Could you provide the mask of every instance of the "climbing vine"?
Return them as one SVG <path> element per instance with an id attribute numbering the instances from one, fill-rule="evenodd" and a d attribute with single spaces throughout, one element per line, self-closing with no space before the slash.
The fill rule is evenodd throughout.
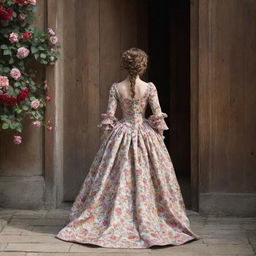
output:
<path id="1" fill-rule="evenodd" d="M 29 116 L 31 120 L 31 124 L 35 127 L 46 126 L 49 131 L 54 128 L 49 120 L 45 121 L 45 109 L 47 102 L 52 99 L 48 94 L 47 85 L 47 81 L 36 82 L 38 81 L 36 68 L 33 68 L 37 62 L 43 65 L 54 65 L 60 55 L 59 51 L 60 45 L 58 38 L 51 27 L 46 32 L 38 29 L 32 24 L 35 18 L 36 4 L 36 0 L 0 0 L 0 130 L 10 129 L 14 131 L 13 140 L 14 144 L 20 144 L 22 140 L 23 121 L 25 116 Z"/>

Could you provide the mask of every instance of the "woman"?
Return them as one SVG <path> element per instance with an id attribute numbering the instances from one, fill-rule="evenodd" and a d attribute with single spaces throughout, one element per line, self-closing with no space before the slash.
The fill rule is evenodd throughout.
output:
<path id="1" fill-rule="evenodd" d="M 189 241 L 199 239 L 199 236 L 192 232 L 189 220 L 186 215 L 184 202 L 169 154 L 163 140 L 163 131 L 168 129 L 164 119 L 168 116 L 161 111 L 157 90 L 152 82 L 146 83 L 140 79 L 147 66 L 148 56 L 143 50 L 132 48 L 122 53 L 122 65 L 128 72 L 127 78 L 121 82 L 112 84 L 109 91 L 109 97 L 107 111 L 101 114 L 101 122 L 98 126 L 105 131 L 102 144 L 98 151 L 71 209 L 69 217 L 69 222 L 64 228 L 60 230 L 56 237 L 65 241 L 71 241 L 84 244 L 88 243 L 111 248 L 148 248 L 154 245 L 179 245 Z M 120 120 L 116 120 L 115 113 L 119 102 L 124 117 Z M 147 120 L 144 115 L 147 103 L 149 103 L 153 113 Z"/>

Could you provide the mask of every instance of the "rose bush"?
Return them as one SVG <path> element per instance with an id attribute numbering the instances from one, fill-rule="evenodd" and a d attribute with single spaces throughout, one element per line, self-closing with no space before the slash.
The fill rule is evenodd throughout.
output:
<path id="1" fill-rule="evenodd" d="M 36 0 L 0 0 L 0 129 L 10 129 L 14 131 L 13 142 L 19 145 L 22 141 L 22 126 L 24 117 L 29 116 L 34 127 L 46 126 L 50 132 L 53 128 L 49 120 L 46 121 L 44 115 L 46 103 L 51 99 L 48 93 L 46 81 L 39 83 L 35 81 L 36 74 L 36 70 L 30 68 L 34 61 L 44 65 L 54 65 L 59 56 L 59 49 L 60 47 L 59 40 L 52 28 L 48 28 L 47 32 L 39 30 L 33 25 L 34 15 L 36 8 Z"/>

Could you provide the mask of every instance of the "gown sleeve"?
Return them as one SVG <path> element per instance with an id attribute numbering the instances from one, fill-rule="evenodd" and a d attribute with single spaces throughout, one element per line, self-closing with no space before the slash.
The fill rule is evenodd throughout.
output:
<path id="1" fill-rule="evenodd" d="M 97 127 L 101 128 L 104 130 L 111 130 L 115 127 L 116 123 L 119 120 L 115 117 L 115 113 L 117 108 L 117 96 L 115 88 L 115 84 L 112 84 L 112 85 L 109 90 L 109 96 L 108 101 L 107 110 L 105 113 L 101 113 L 101 120 Z"/>
<path id="2" fill-rule="evenodd" d="M 164 119 L 165 118 L 169 116 L 167 114 L 162 112 L 160 104 L 157 90 L 155 86 L 151 81 L 149 84 L 150 87 L 149 96 L 148 100 L 153 114 L 149 116 L 148 120 L 150 125 L 156 130 L 157 130 L 160 135 L 161 135 L 163 139 L 165 138 L 163 135 L 163 131 L 169 129 Z"/>

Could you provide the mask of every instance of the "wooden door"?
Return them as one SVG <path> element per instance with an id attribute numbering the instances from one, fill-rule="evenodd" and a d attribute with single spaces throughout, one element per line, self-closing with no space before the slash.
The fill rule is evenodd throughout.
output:
<path id="1" fill-rule="evenodd" d="M 113 82 L 124 78 L 124 73 L 120 68 L 121 52 L 131 47 L 138 47 L 147 51 L 150 55 L 148 72 L 144 78 L 148 76 L 150 81 L 154 81 L 158 88 L 160 100 L 163 109 L 169 116 L 167 122 L 170 128 L 166 133 L 166 144 L 170 152 L 177 174 L 183 173 L 189 180 L 190 170 L 189 98 L 190 94 L 189 87 L 189 1 L 174 1 L 174 3 L 142 0 L 111 0 L 107 1 L 103 0 L 73 0 L 72 4 L 66 0 L 63 11 L 64 20 L 64 71 L 64 96 L 63 177 L 63 201 L 72 201 L 78 192 L 91 164 L 100 144 L 100 131 L 97 127 L 99 121 L 100 114 L 106 111 L 108 92 L 109 87 Z M 188 189 L 183 188 L 183 194 L 187 193 Z M 117 117 L 121 116 L 118 108 Z"/>
<path id="2" fill-rule="evenodd" d="M 120 58 L 123 51 L 131 47 L 140 47 L 145 49 L 147 44 L 146 39 L 147 39 L 146 32 L 147 12 L 142 10 L 147 9 L 147 1 L 129 0 L 64 0 L 62 24 L 64 28 L 63 33 L 63 66 L 63 84 L 64 104 L 63 113 L 64 117 L 63 132 L 63 201 L 72 201 L 78 192 L 99 147 L 100 130 L 96 127 L 99 122 L 100 113 L 106 112 L 108 92 L 109 86 L 115 81 L 122 79 L 124 75 L 120 68 Z M 120 115 L 120 109 L 117 115 Z"/>

